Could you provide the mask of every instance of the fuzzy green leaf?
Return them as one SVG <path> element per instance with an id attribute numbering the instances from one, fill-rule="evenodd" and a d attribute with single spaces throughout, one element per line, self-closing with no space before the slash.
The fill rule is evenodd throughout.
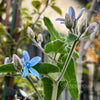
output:
<path id="1" fill-rule="evenodd" d="M 75 41 L 77 38 L 77 36 L 75 34 L 71 33 L 69 33 L 66 39 L 66 41 L 67 43 Z"/>
<path id="2" fill-rule="evenodd" d="M 37 70 L 40 74 L 45 74 L 52 73 L 59 72 L 58 66 L 57 68 L 55 65 L 54 65 L 47 63 L 39 63 L 36 65 L 32 67 Z"/>
<path id="3" fill-rule="evenodd" d="M 48 79 L 50 78 L 45 77 L 43 79 L 42 77 L 44 91 L 44 100 L 51 100 L 52 98 L 53 87 L 53 83 L 52 80 Z"/>
<path id="4" fill-rule="evenodd" d="M 17 71 L 14 67 L 13 63 L 8 63 L 10 64 L 6 64 L 0 65 L 0 72 L 17 72 Z"/>
<path id="5" fill-rule="evenodd" d="M 58 89 L 57 96 L 57 100 L 58 100 L 61 94 L 65 88 L 67 83 L 66 81 L 60 81 L 58 85 Z"/>
<path id="6" fill-rule="evenodd" d="M 62 15 L 62 12 L 60 8 L 54 5 L 50 6 L 58 13 L 61 15 Z"/>
<path id="7" fill-rule="evenodd" d="M 50 32 L 51 38 L 51 40 L 62 39 L 58 32 L 57 32 L 49 18 L 45 17 L 44 16 L 44 20 L 43 18 L 45 26 L 47 27 L 49 32 Z"/>
<path id="8" fill-rule="evenodd" d="M 68 52 L 66 46 L 65 42 L 57 39 L 57 40 L 49 42 L 49 43 L 45 45 L 45 52 L 48 53 L 52 52 L 59 53 L 67 53 Z"/>

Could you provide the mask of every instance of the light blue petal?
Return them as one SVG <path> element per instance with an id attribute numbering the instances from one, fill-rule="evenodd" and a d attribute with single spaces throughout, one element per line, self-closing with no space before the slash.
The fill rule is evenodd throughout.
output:
<path id="1" fill-rule="evenodd" d="M 4 64 L 6 64 L 10 63 L 10 61 L 9 57 L 6 57 L 4 61 Z"/>
<path id="2" fill-rule="evenodd" d="M 22 77 L 26 77 L 28 74 L 28 68 L 26 67 L 24 67 L 24 72 L 22 76 Z"/>
<path id="3" fill-rule="evenodd" d="M 36 70 L 31 67 L 30 66 L 29 70 L 33 75 L 38 77 L 38 79 L 40 79 L 40 75 L 39 74 Z"/>
<path id="4" fill-rule="evenodd" d="M 38 64 L 41 59 L 41 57 L 37 56 L 33 58 L 30 60 L 30 66 L 33 66 L 37 64 L 37 62 Z"/>
<path id="5" fill-rule="evenodd" d="M 82 8 L 81 11 L 76 20 L 80 20 L 79 19 L 82 15 L 85 9 L 86 8 Z"/>
<path id="6" fill-rule="evenodd" d="M 69 9 L 68 13 L 71 17 L 74 21 L 75 19 L 75 12 L 72 6 L 70 6 Z"/>
<path id="7" fill-rule="evenodd" d="M 25 64 L 21 58 L 21 60 L 22 66 L 25 67 Z"/>
<path id="8" fill-rule="evenodd" d="M 65 19 L 63 18 L 57 18 L 56 21 L 65 21 Z"/>
<path id="9" fill-rule="evenodd" d="M 94 23 L 90 24 L 89 28 L 90 30 L 94 30 L 94 29 L 97 24 L 95 21 Z"/>
<path id="10" fill-rule="evenodd" d="M 25 49 L 23 52 L 24 61 L 27 62 L 29 62 L 30 58 L 30 57 L 27 51 Z"/>

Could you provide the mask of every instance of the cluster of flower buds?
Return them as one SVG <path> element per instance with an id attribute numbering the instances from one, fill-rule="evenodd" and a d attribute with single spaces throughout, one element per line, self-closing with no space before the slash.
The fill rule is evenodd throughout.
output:
<path id="1" fill-rule="evenodd" d="M 61 23 L 66 25 L 66 26 L 70 31 L 73 27 L 74 30 L 75 26 L 76 28 L 77 22 L 82 15 L 85 9 L 86 8 L 82 8 L 80 13 L 77 17 L 76 19 L 75 12 L 75 11 L 73 7 L 71 6 L 70 5 L 68 13 L 66 13 L 65 18 L 66 19 L 60 18 L 55 19 L 58 21 L 61 21 Z"/>

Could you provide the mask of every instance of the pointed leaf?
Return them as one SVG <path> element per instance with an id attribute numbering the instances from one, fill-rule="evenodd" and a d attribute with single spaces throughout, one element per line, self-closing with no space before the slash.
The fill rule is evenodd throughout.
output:
<path id="1" fill-rule="evenodd" d="M 0 65 L 0 72 L 17 72 L 15 68 L 14 67 L 13 63 L 8 63 L 10 64 L 6 64 Z"/>
<path id="2" fill-rule="evenodd" d="M 33 3 L 32 4 L 35 8 L 39 10 L 39 9 L 41 5 L 40 1 L 36 0 L 35 0 L 31 2 Z"/>
<path id="3" fill-rule="evenodd" d="M 66 40 L 67 43 L 75 41 L 77 38 L 77 36 L 75 34 L 71 33 L 69 33 Z"/>
<path id="4" fill-rule="evenodd" d="M 60 81 L 58 85 L 58 89 L 57 96 L 57 100 L 58 100 L 61 94 L 65 88 L 67 83 L 66 81 Z"/>
<path id="5" fill-rule="evenodd" d="M 71 95 L 74 100 L 78 100 L 79 93 L 78 92 L 78 86 L 75 72 L 75 66 L 74 61 L 75 60 L 71 59 L 68 65 L 68 67 L 64 75 L 64 78 L 67 82 L 67 87 Z"/>
<path id="6" fill-rule="evenodd" d="M 52 73 L 59 72 L 58 66 L 57 68 L 55 65 L 54 65 L 47 63 L 39 63 L 36 65 L 32 67 L 37 70 L 40 74 L 45 74 Z"/>
<path id="7" fill-rule="evenodd" d="M 62 12 L 60 8 L 54 5 L 50 6 L 58 13 L 61 15 L 62 15 Z"/>
<path id="8" fill-rule="evenodd" d="M 49 43 L 45 45 L 45 52 L 48 53 L 52 52 L 59 53 L 67 53 L 68 52 L 66 46 L 68 44 L 64 44 L 66 43 L 62 41 L 57 39 L 57 40 L 49 42 Z"/>
<path id="9" fill-rule="evenodd" d="M 49 32 L 50 32 L 51 36 L 51 40 L 62 39 L 59 34 L 54 27 L 52 23 L 49 18 L 45 17 L 44 16 L 44 20 L 43 18 L 45 26 L 47 27 Z"/>
<path id="10" fill-rule="evenodd" d="M 53 87 L 53 83 L 52 80 L 48 79 L 50 78 L 45 77 L 43 79 L 42 77 L 44 91 L 44 100 L 51 100 L 52 98 Z"/>

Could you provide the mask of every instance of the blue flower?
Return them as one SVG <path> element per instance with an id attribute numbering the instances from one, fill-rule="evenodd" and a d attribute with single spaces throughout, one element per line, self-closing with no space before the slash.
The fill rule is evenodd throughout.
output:
<path id="1" fill-rule="evenodd" d="M 68 15 L 70 15 L 71 19 L 74 21 L 78 21 L 79 19 L 82 15 L 85 9 L 86 8 L 82 8 L 80 13 L 77 17 L 76 19 L 75 12 L 75 11 L 73 7 L 71 5 L 69 8 Z M 61 24 L 64 24 L 65 23 L 65 19 L 63 18 L 57 18 L 56 21 L 61 21 Z"/>
<path id="2" fill-rule="evenodd" d="M 22 64 L 24 67 L 24 72 L 22 76 L 22 77 L 26 77 L 28 74 L 28 70 L 34 75 L 38 77 L 40 80 L 40 75 L 39 74 L 36 70 L 31 67 L 32 66 L 36 65 L 38 62 L 39 64 L 39 62 L 41 59 L 41 57 L 37 56 L 33 58 L 30 60 L 30 57 L 27 51 L 25 50 L 23 51 L 24 63 L 22 60 Z"/>

